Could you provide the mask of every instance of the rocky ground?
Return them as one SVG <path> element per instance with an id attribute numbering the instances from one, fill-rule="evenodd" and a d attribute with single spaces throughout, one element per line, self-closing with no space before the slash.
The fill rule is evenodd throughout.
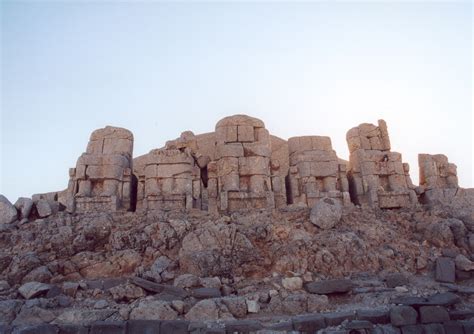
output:
<path id="1" fill-rule="evenodd" d="M 188 331 L 200 332 L 245 331 L 268 333 L 291 331 L 314 331 L 328 326 L 336 333 L 397 333 L 397 328 L 415 324 L 409 319 L 411 310 L 415 313 L 415 323 L 424 323 L 425 333 L 439 332 L 436 326 L 431 329 L 429 323 L 443 323 L 445 333 L 447 320 L 470 319 L 474 314 L 474 222 L 472 214 L 460 216 L 438 208 L 374 211 L 351 206 L 343 208 L 333 224 L 318 224 L 308 208 L 293 206 L 280 211 L 241 212 L 228 215 L 215 216 L 199 211 L 71 215 L 63 211 L 42 219 L 17 221 L 0 225 L 0 331 L 33 332 L 65 332 L 65 325 L 91 326 L 90 332 L 146 332 L 129 328 L 141 326 L 139 320 L 182 320 Z M 97 321 L 113 322 L 117 327 L 111 331 L 104 330 Z M 162 332 L 180 332 L 177 326 L 170 329 L 162 328 Z M 425 320 L 427 315 L 441 313 L 432 321 Z M 372 330 L 374 324 L 392 323 Z M 470 331 L 467 321 L 459 328 Z"/>

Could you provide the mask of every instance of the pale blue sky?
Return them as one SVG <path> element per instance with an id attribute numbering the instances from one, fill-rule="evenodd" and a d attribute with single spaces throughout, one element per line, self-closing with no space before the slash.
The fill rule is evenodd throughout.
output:
<path id="1" fill-rule="evenodd" d="M 410 162 L 412 179 L 418 180 L 417 153 L 444 153 L 457 165 L 461 186 L 473 187 L 472 46 L 472 2 L 350 2 L 260 3 L 72 2 L 1 2 L 2 51 L 0 192 L 14 202 L 18 196 L 64 189 L 67 185 L 69 169 L 84 150 L 91 132 L 108 124 L 129 128 L 135 135 L 135 156 L 143 154 L 188 130 L 198 133 L 213 131 L 215 123 L 222 117 L 237 113 L 244 113 L 261 118 L 272 133 L 283 138 L 299 135 L 330 135 L 339 157 L 349 157 L 344 135 L 348 129 L 363 122 L 374 122 L 383 117 L 388 123 L 393 150 L 401 152 L 405 161 Z"/>

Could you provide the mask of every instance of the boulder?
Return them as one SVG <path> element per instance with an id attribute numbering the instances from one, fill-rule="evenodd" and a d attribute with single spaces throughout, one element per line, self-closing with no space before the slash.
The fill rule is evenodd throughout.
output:
<path id="1" fill-rule="evenodd" d="M 11 203 L 5 196 L 1 195 L 0 196 L 0 224 L 9 224 L 15 221 L 18 217 L 17 209 Z"/>
<path id="2" fill-rule="evenodd" d="M 157 300 L 143 300 L 130 312 L 130 319 L 133 320 L 173 320 L 178 318 L 178 314 L 171 306 L 168 302 Z"/>
<path id="3" fill-rule="evenodd" d="M 322 229 L 330 229 L 334 227 L 340 220 L 342 216 L 342 208 L 340 204 L 336 201 L 330 198 L 322 198 L 311 210 L 310 217 L 310 221 L 315 225 Z"/>
<path id="4" fill-rule="evenodd" d="M 18 210 L 20 214 L 20 218 L 23 219 L 28 218 L 31 212 L 34 203 L 33 203 L 32 199 L 23 197 L 21 197 L 15 202 L 14 207 Z"/>
<path id="5" fill-rule="evenodd" d="M 28 325 L 48 323 L 52 321 L 56 318 L 55 314 L 49 310 L 37 306 L 29 307 L 23 306 L 20 312 L 12 323 L 14 325 Z"/>
<path id="6" fill-rule="evenodd" d="M 213 299 L 205 299 L 207 300 L 202 300 L 195 304 L 188 312 L 185 316 L 185 320 L 200 320 L 198 321 L 207 320 L 216 320 L 219 318 L 219 314 L 217 306 Z"/>
<path id="7" fill-rule="evenodd" d="M 351 280 L 347 279 L 332 279 L 334 280 L 316 281 L 305 284 L 305 288 L 308 292 L 316 294 L 325 294 L 342 293 L 346 293 L 352 290 L 353 284 Z"/>
<path id="8" fill-rule="evenodd" d="M 44 293 L 48 291 L 51 287 L 49 284 L 45 284 L 40 282 L 30 282 L 23 284 L 18 290 L 18 292 L 26 299 L 34 298 L 42 293 Z"/>
<path id="9" fill-rule="evenodd" d="M 39 217 L 44 218 L 50 216 L 53 212 L 53 211 L 49 202 L 45 199 L 39 199 L 36 203 L 36 207 Z"/>
<path id="10" fill-rule="evenodd" d="M 458 254 L 455 259 L 455 263 L 456 269 L 464 271 L 470 271 L 474 270 L 474 263 L 465 256 L 461 254 Z"/>

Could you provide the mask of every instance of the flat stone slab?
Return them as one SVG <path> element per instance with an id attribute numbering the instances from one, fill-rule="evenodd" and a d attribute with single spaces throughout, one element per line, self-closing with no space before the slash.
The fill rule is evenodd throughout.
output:
<path id="1" fill-rule="evenodd" d="M 134 277 L 131 279 L 131 283 L 132 283 L 148 291 L 159 293 L 164 293 L 172 295 L 183 298 L 189 295 L 184 289 L 176 287 L 169 285 L 161 284 L 153 282 L 138 277 Z"/>
<path id="2" fill-rule="evenodd" d="M 352 290 L 353 286 L 353 282 L 348 279 L 336 279 L 332 280 L 318 281 L 307 283 L 305 286 L 305 288 L 308 292 L 316 294 L 325 294 L 342 293 L 346 293 Z"/>
<path id="3" fill-rule="evenodd" d="M 34 298 L 44 292 L 46 292 L 51 289 L 51 285 L 43 283 L 37 282 L 30 282 L 23 284 L 18 290 L 18 292 L 26 299 Z"/>
<path id="4" fill-rule="evenodd" d="M 216 288 L 197 288 L 192 290 L 192 296 L 198 299 L 217 298 L 222 297 L 220 289 Z"/>

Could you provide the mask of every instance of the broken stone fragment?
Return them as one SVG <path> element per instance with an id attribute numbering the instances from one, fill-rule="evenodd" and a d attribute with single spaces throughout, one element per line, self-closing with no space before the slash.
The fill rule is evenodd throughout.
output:
<path id="1" fill-rule="evenodd" d="M 23 284 L 18 290 L 18 292 L 26 299 L 34 298 L 44 292 L 46 292 L 52 287 L 48 284 L 46 284 L 39 282 L 30 282 Z"/>

